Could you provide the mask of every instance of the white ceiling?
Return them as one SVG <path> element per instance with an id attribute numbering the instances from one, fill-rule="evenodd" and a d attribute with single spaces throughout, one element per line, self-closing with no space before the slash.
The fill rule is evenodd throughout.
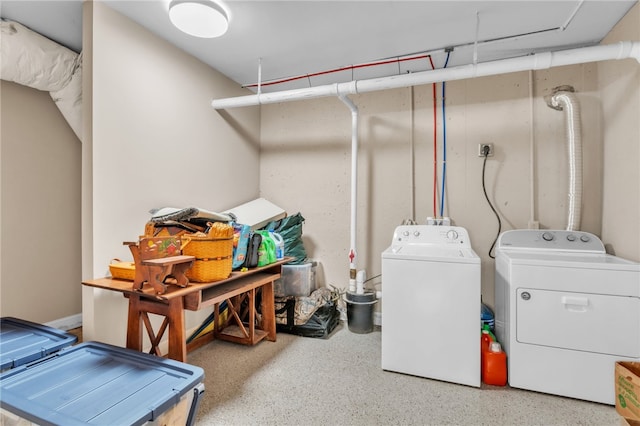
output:
<path id="1" fill-rule="evenodd" d="M 391 58 L 402 58 L 421 53 L 431 53 L 434 66 L 439 69 L 445 65 L 446 55 L 443 49 L 452 48 L 447 66 L 452 66 L 524 55 L 540 51 L 555 50 L 598 44 L 638 0 L 472 1 L 335 1 L 227 0 L 224 4 L 230 17 L 230 29 L 224 36 L 214 39 L 200 39 L 183 34 L 172 26 L 168 18 L 168 0 L 96 0 L 104 3 L 226 75 L 240 85 L 257 83 L 260 63 L 262 82 L 288 77 L 299 76 Z M 81 51 L 81 0 L 59 1 L 54 0 L 20 1 L 3 0 L 0 4 L 0 16 L 14 20 L 76 51 Z M 419 59 L 302 78 L 288 83 L 262 87 L 264 92 L 355 80 L 431 69 L 429 59 Z"/>

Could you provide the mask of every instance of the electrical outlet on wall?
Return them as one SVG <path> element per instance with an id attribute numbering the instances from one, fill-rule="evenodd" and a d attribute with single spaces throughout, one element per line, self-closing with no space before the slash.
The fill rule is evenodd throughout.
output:
<path id="1" fill-rule="evenodd" d="M 493 144 L 489 143 L 482 143 L 478 144 L 478 156 L 480 157 L 484 157 L 485 155 L 485 147 L 488 147 L 488 152 L 487 156 L 492 156 L 494 155 Z"/>

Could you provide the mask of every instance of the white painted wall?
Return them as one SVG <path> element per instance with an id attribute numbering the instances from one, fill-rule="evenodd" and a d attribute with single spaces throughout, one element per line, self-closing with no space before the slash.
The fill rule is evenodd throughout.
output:
<path id="1" fill-rule="evenodd" d="M 81 314 L 80 262 L 81 252 L 80 239 L 80 166 L 81 144 L 63 117 L 48 93 L 7 81 L 1 81 L 0 133 L 1 147 L 1 237 L 0 315 L 17 317 L 40 324 Z"/>
<path id="2" fill-rule="evenodd" d="M 619 63 L 603 63 L 598 65 L 598 82 L 602 103 L 604 149 L 602 152 L 604 164 L 603 222 L 602 235 L 605 242 L 611 244 L 617 255 L 640 262 L 640 79 L 640 66 L 637 61 L 626 60 Z M 609 34 L 603 43 L 610 43 L 622 40 L 640 40 L 640 5 L 636 4 Z"/>
<path id="3" fill-rule="evenodd" d="M 258 197 L 259 125 L 259 111 L 256 107 L 221 114 L 209 107 L 212 97 L 240 96 L 247 93 L 221 74 L 171 45 L 101 3 L 96 1 L 93 5 L 92 25 L 84 29 L 91 33 L 92 105 L 92 133 L 88 139 L 92 150 L 89 167 L 92 171 L 91 182 L 83 182 L 92 187 L 90 214 L 92 241 L 88 252 L 92 252 L 91 273 L 95 278 L 107 275 L 111 258 L 132 259 L 128 249 L 122 241 L 135 241 L 144 231 L 144 225 L 150 219 L 149 209 L 168 206 L 181 207 L 194 206 L 213 211 L 222 211 Z M 86 338 L 125 345 L 127 300 L 121 295 L 99 290 L 84 289 L 92 294 L 84 297 L 83 316 Z M 195 327 L 211 312 L 187 312 L 187 329 Z"/>

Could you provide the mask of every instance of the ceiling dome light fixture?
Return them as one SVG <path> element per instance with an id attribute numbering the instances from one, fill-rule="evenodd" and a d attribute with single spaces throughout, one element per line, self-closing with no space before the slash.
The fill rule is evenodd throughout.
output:
<path id="1" fill-rule="evenodd" d="M 228 30 L 228 18 L 224 9 L 218 4 L 209 0 L 171 0 L 169 7 L 169 17 L 174 26 L 186 33 L 195 37 L 208 38 L 213 38 L 221 36 Z"/>

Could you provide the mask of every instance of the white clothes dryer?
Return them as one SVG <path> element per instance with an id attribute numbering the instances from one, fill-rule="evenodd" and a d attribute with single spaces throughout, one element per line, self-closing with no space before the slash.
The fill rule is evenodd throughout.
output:
<path id="1" fill-rule="evenodd" d="M 509 386 L 613 405 L 615 401 L 614 382 L 615 361 L 640 361 L 640 264 L 607 254 L 601 241 L 593 234 L 577 231 L 515 230 L 502 233 L 496 245 L 495 303 L 496 338 L 502 343 L 508 359 L 508 380 Z"/>
<path id="2" fill-rule="evenodd" d="M 480 386 L 480 279 L 480 259 L 472 249 L 467 231 L 463 228 L 451 226 L 405 225 L 396 228 L 391 245 L 382 254 L 382 368 L 385 370 L 478 387 Z"/>

